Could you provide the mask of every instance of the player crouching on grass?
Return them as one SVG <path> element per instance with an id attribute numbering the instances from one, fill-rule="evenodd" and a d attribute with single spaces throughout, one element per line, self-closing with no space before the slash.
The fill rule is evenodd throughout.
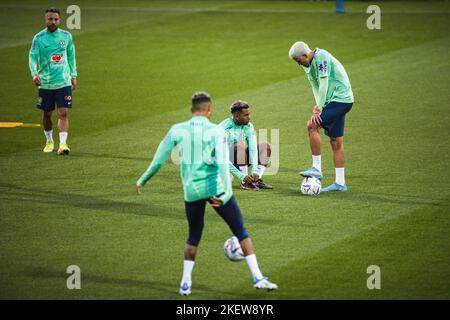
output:
<path id="1" fill-rule="evenodd" d="M 271 152 L 271 145 L 267 142 L 263 142 L 257 143 L 256 133 L 253 125 L 250 121 L 250 107 L 248 103 L 241 100 L 233 102 L 230 108 L 232 116 L 222 121 L 219 125 L 224 129 L 227 134 L 227 139 L 230 150 L 230 172 L 241 180 L 241 188 L 247 190 L 272 189 L 273 187 L 261 180 L 270 158 Z M 248 166 L 251 165 L 252 169 L 251 175 L 248 174 Z"/>
<path id="2" fill-rule="evenodd" d="M 238 238 L 246 260 L 253 276 L 253 286 L 258 289 L 274 290 L 278 288 L 276 284 L 270 282 L 264 277 L 259 269 L 253 245 L 245 227 L 240 209 L 232 193 L 229 171 L 229 159 L 226 135 L 223 129 L 209 121 L 212 110 L 212 102 L 210 96 L 204 92 L 197 92 L 192 97 L 191 111 L 193 116 L 190 120 L 173 125 L 170 130 L 160 144 L 149 167 L 136 183 L 136 190 L 138 194 L 143 193 L 141 189 L 150 178 L 158 172 L 165 163 L 175 146 L 179 145 L 181 175 L 184 191 L 185 209 L 189 227 L 189 236 L 184 249 L 184 264 L 183 275 L 179 291 L 180 295 L 190 295 L 192 283 L 191 277 L 198 246 L 202 235 L 206 202 L 210 203 L 214 209 L 226 222 L 234 235 Z"/>
<path id="3" fill-rule="evenodd" d="M 303 177 L 311 176 L 322 180 L 321 160 L 322 144 L 319 129 L 324 128 L 325 135 L 329 136 L 332 149 L 335 168 L 336 178 L 335 182 L 320 192 L 329 192 L 334 191 L 347 192 L 347 187 L 345 182 L 344 169 L 344 143 L 343 138 L 344 134 L 345 116 L 351 110 L 354 100 L 352 90 L 348 76 L 342 64 L 333 56 L 327 51 L 317 47 L 313 52 L 306 43 L 300 41 L 293 44 L 289 52 L 289 57 L 294 60 L 304 69 L 311 84 L 316 104 L 313 108 L 313 114 L 307 124 L 313 161 L 313 165 L 308 169 L 299 173 Z"/>

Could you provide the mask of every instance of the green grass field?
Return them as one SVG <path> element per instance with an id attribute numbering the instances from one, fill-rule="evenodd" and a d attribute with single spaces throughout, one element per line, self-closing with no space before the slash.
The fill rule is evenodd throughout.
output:
<path id="1" fill-rule="evenodd" d="M 450 159 L 449 98 L 450 2 L 377 2 L 382 11 L 382 30 L 366 29 L 368 2 L 346 2 L 347 14 L 334 14 L 334 2 L 260 1 L 119 1 L 109 4 L 105 1 L 77 1 L 82 11 L 81 30 L 74 30 L 79 80 L 70 117 L 69 143 L 73 152 L 68 158 L 42 152 L 44 137 L 41 129 L 28 127 L 0 128 L 0 299 L 181 299 L 177 293 L 182 270 L 182 249 L 188 233 L 178 166 L 170 163 L 145 186 L 143 196 L 134 195 L 134 182 L 147 167 L 157 146 L 172 124 L 190 117 L 188 108 L 193 91 L 206 90 L 214 97 L 213 123 L 223 120 L 233 99 L 246 99 L 252 106 L 252 121 L 257 129 L 280 129 L 280 166 L 277 174 L 264 178 L 275 187 L 272 191 L 251 192 L 240 190 L 235 180 L 234 193 L 243 212 L 246 225 L 255 244 L 260 267 L 281 288 L 275 292 L 255 292 L 246 263 L 229 263 L 221 252 L 224 241 L 232 234 L 211 208 L 207 209 L 205 228 L 193 276 L 193 294 L 187 299 L 450 299 Z M 314 102 L 310 86 L 302 70 L 287 57 L 291 44 L 300 39 L 331 52 L 345 65 L 351 80 L 356 102 L 346 122 L 346 175 L 349 193 L 306 197 L 300 195 L 298 171 L 310 165 L 310 150 L 305 126 Z M 41 114 L 35 107 L 37 93 L 28 71 L 28 52 L 33 35 L 44 28 L 43 15 L 48 1 L 0 1 L 0 121 L 40 122 Z M 73 264 L 81 267 L 82 290 L 66 289 L 66 267 Z M 329 143 L 324 139 L 323 165 L 325 186 L 334 181 L 334 171 Z M 367 269 L 371 264 L 381 267 L 381 290 L 367 290 Z M 62 11 L 73 2 L 57 1 Z"/>

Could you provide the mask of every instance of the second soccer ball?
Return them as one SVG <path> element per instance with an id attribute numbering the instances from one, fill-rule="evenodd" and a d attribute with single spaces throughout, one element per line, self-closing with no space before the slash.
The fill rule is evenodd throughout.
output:
<path id="1" fill-rule="evenodd" d="M 238 237 L 234 236 L 230 238 L 224 243 L 224 253 L 226 257 L 232 261 L 240 261 L 244 259 L 245 259 L 245 257 L 239 242 Z"/>

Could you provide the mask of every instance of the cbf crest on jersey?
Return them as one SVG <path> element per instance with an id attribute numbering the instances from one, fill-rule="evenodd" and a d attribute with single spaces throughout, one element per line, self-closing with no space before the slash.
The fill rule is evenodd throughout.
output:
<path id="1" fill-rule="evenodd" d="M 326 72 L 327 70 L 327 63 L 325 60 L 322 65 L 322 63 L 319 64 L 319 71 L 322 72 Z"/>
<path id="2" fill-rule="evenodd" d="M 65 49 L 66 45 L 64 41 L 60 41 L 59 43 L 62 49 Z"/>

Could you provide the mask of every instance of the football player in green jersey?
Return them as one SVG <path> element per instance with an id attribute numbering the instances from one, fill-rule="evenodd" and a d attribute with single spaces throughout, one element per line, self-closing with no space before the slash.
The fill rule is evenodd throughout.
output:
<path id="1" fill-rule="evenodd" d="M 51 8 L 46 10 L 45 17 L 46 28 L 41 31 L 34 36 L 29 54 L 29 67 L 33 81 L 38 88 L 38 98 L 37 107 L 42 110 L 42 119 L 46 140 L 46 144 L 43 150 L 45 152 L 53 152 L 54 148 L 54 144 L 52 134 L 52 113 L 56 105 L 58 113 L 58 123 L 60 142 L 58 154 L 63 155 L 68 155 L 70 151 L 67 141 L 69 125 L 68 115 L 68 111 L 72 106 L 72 90 L 77 86 L 77 75 L 75 57 L 75 50 L 70 32 L 60 29 L 59 26 L 61 21 L 59 9 Z"/>
<path id="2" fill-rule="evenodd" d="M 237 100 L 230 106 L 231 117 L 224 120 L 219 124 L 227 133 L 227 139 L 230 150 L 230 172 L 234 175 L 241 179 L 241 188 L 247 190 L 272 189 L 273 187 L 262 180 L 263 175 L 270 159 L 271 151 L 271 147 L 269 143 L 265 141 L 257 143 L 256 132 L 253 125 L 250 121 L 250 107 L 248 103 L 241 100 Z M 248 168 L 251 164 L 251 176 L 254 180 L 249 182 Z"/>
<path id="3" fill-rule="evenodd" d="M 326 50 L 318 48 L 312 51 L 306 43 L 300 41 L 293 44 L 289 52 L 289 57 L 298 63 L 306 73 L 312 88 L 316 104 L 313 108 L 313 113 L 310 119 L 307 123 L 307 129 L 309 134 L 310 146 L 312 152 L 313 164 L 309 169 L 300 172 L 299 174 L 306 177 L 312 176 L 322 180 L 321 160 L 322 144 L 319 132 L 319 128 L 324 128 L 325 133 L 330 139 L 333 155 L 336 177 L 335 182 L 320 192 L 327 192 L 334 191 L 347 192 L 347 187 L 345 182 L 344 169 L 344 141 L 343 139 L 346 114 L 351 110 L 354 100 L 352 89 L 347 73 L 342 64 Z"/>

